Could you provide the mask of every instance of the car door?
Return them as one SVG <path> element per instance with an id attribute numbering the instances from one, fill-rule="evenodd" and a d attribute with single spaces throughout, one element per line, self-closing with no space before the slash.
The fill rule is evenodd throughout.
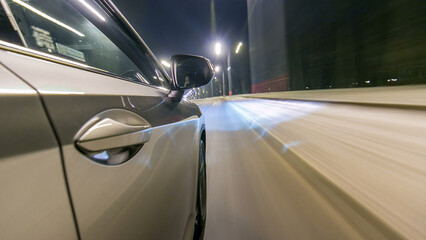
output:
<path id="1" fill-rule="evenodd" d="M 50 124 L 36 91 L 3 66 L 0 61 L 0 107 L 1 111 L 0 118 L 0 224 L 0 239 L 33 239 L 37 240 L 46 239 L 77 239 L 77 235 L 67 191 L 62 165 L 59 148 Z M 24 116 L 32 116 L 30 120 Z M 51 229 L 52 224 L 56 227 Z"/>
<path id="2" fill-rule="evenodd" d="M 0 53 L 0 61 L 35 88 L 41 96 L 61 145 L 61 152 L 71 199 L 79 233 L 82 239 L 177 239 L 191 237 L 195 215 L 195 204 L 200 112 L 196 106 L 184 100 L 178 103 L 169 100 L 167 96 L 170 90 L 170 81 L 145 45 L 137 40 L 110 9 L 96 1 L 33 0 L 29 1 L 7 0 L 5 5 L 12 14 L 10 19 L 19 30 L 24 47 L 9 44 L 9 50 L 16 53 Z"/>

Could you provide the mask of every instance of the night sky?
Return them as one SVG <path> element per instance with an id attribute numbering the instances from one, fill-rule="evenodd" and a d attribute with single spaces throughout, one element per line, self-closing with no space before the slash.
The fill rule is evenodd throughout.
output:
<path id="1" fill-rule="evenodd" d="M 214 42 L 218 39 L 228 46 L 232 45 L 232 49 L 240 40 L 247 44 L 247 5 L 246 0 L 214 0 L 216 25 L 216 37 L 212 30 L 211 17 L 211 0 L 144 0 L 140 1 L 128 0 L 115 0 L 114 2 L 131 23 L 157 57 L 159 59 L 169 58 L 172 54 L 191 54 L 202 55 L 210 58 L 214 58 Z"/>

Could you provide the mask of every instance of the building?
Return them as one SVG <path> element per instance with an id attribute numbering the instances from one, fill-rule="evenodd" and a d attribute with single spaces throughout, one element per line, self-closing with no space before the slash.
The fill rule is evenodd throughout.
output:
<path id="1" fill-rule="evenodd" d="M 426 1 L 421 0 L 284 0 L 247 0 L 249 33 L 252 93 L 260 92 L 315 89 L 359 87 L 390 85 L 417 84 L 426 82 Z"/>

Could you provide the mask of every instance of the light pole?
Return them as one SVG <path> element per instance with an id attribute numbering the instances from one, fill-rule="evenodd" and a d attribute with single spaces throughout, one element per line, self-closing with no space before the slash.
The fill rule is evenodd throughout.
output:
<path id="1" fill-rule="evenodd" d="M 223 88 L 223 95 L 225 95 L 225 82 L 224 78 L 225 74 L 224 73 L 226 68 L 228 75 L 228 79 L 229 95 L 232 95 L 232 77 L 231 56 L 231 52 L 228 48 L 227 50 L 227 53 L 226 66 L 227 67 L 222 70 Z M 216 42 L 215 47 L 215 52 L 218 57 L 221 55 L 222 51 L 222 45 L 220 42 Z M 242 42 L 239 42 L 235 50 L 235 54 L 238 54 L 243 44 Z"/>
<path id="2" fill-rule="evenodd" d="M 232 95 L 232 72 L 231 64 L 230 51 L 228 51 L 228 75 L 229 91 L 229 95 Z M 235 54 L 238 54 L 243 44 L 242 42 L 239 42 L 235 50 Z"/>
<path id="3" fill-rule="evenodd" d="M 215 52 L 217 57 L 220 57 L 222 53 L 222 43 L 218 42 L 216 42 L 215 45 Z M 222 80 L 223 82 L 222 87 L 223 91 L 222 92 L 224 97 L 225 95 L 225 83 L 224 74 L 224 70 L 222 70 Z M 218 72 L 222 69 L 218 66 L 216 66 L 215 71 Z"/>
<path id="4" fill-rule="evenodd" d="M 227 58 L 227 67 L 228 65 L 227 70 L 228 78 L 229 92 L 229 96 L 233 95 L 232 94 L 232 82 L 231 65 L 231 58 L 230 51 L 228 51 Z"/>
<path id="5" fill-rule="evenodd" d="M 222 71 L 222 87 L 223 91 L 222 92 L 224 97 L 225 95 L 225 77 L 224 70 L 222 70 L 220 66 L 216 66 L 215 69 L 215 71 L 216 73 Z"/>
<path id="6" fill-rule="evenodd" d="M 214 80 L 213 80 L 210 82 L 211 86 L 211 96 L 214 97 Z"/>

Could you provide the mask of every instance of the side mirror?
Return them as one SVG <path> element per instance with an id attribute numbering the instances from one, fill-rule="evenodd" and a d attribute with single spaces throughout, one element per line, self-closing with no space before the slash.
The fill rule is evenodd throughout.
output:
<path id="1" fill-rule="evenodd" d="M 175 55 L 171 57 L 171 73 L 173 81 L 173 87 L 178 91 L 185 91 L 183 90 L 199 87 L 207 84 L 213 79 L 214 75 L 214 68 L 210 61 L 206 58 L 200 56 L 188 55 Z"/>

